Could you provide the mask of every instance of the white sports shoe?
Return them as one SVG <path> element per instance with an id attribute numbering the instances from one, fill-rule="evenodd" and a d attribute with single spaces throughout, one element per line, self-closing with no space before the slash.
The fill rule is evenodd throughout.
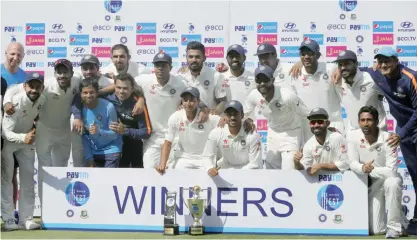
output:
<path id="1" fill-rule="evenodd" d="M 21 222 L 19 225 L 19 229 L 26 230 L 31 230 L 40 229 L 41 227 L 41 225 L 35 222 L 31 219 L 29 219 L 25 222 Z"/>
<path id="2" fill-rule="evenodd" d="M 4 224 L 4 230 L 7 231 L 11 231 L 16 230 L 18 229 L 18 225 L 16 224 L 14 219 L 8 219 Z"/>
<path id="3" fill-rule="evenodd" d="M 396 239 L 400 237 L 400 233 L 394 230 L 390 229 L 388 229 L 385 237 L 387 239 Z"/>

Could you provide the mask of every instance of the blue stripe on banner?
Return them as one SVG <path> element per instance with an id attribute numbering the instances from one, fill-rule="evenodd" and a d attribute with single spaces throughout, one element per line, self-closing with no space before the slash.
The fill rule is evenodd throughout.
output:
<path id="1" fill-rule="evenodd" d="M 368 229 L 298 229 L 276 228 L 253 228 L 231 227 L 205 227 L 205 232 L 233 233 L 256 234 L 284 234 L 288 235 L 297 234 L 324 235 L 366 236 L 370 235 L 368 234 Z M 163 232 L 163 226 L 126 225 L 106 224 L 84 224 L 62 223 L 43 223 L 42 225 L 43 229 L 52 230 L 78 230 L 101 231 L 133 231 L 156 232 Z M 186 230 L 186 227 L 180 227 L 180 231 L 183 232 Z"/>

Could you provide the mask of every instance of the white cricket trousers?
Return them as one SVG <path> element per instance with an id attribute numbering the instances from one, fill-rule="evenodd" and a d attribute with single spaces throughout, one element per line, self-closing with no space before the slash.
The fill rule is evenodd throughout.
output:
<path id="1" fill-rule="evenodd" d="M 165 137 L 155 135 L 149 139 L 145 140 L 143 140 L 143 164 L 144 168 L 155 168 L 159 166 L 160 162 L 162 147 L 165 141 Z M 178 140 L 177 136 L 172 143 L 171 147 L 170 156 L 167 163 L 167 166 L 171 166 L 174 165 L 172 156 L 174 155 L 174 151 L 176 150 Z"/>
<path id="2" fill-rule="evenodd" d="M 280 169 L 284 170 L 295 169 L 294 164 L 293 158 L 296 151 L 300 150 L 300 143 L 302 139 L 302 131 L 301 127 L 296 129 L 290 130 L 283 132 L 277 132 L 271 129 L 268 129 L 267 138 L 267 154 L 265 163 L 266 169 Z"/>
<path id="3" fill-rule="evenodd" d="M 203 157 L 197 155 L 185 154 L 178 150 L 174 152 L 172 160 L 172 164 L 170 164 L 170 167 L 174 169 L 204 169 L 203 161 Z"/>
<path id="4" fill-rule="evenodd" d="M 369 228 L 371 234 L 382 234 L 386 232 L 388 228 L 401 233 L 401 227 L 405 217 L 402 211 L 401 199 L 402 197 L 402 178 L 398 176 L 394 177 L 390 177 L 386 179 L 378 179 L 372 178 L 372 185 L 368 188 L 369 218 Z"/>
<path id="5" fill-rule="evenodd" d="M 84 150 L 82 143 L 82 135 L 76 132 L 71 131 L 70 135 L 71 137 L 71 158 L 73 163 L 73 167 L 86 167 L 85 163 L 85 159 Z M 71 129 L 72 131 L 72 126 L 74 119 L 73 115 L 71 115 Z"/>
<path id="6" fill-rule="evenodd" d="M 1 156 L 1 205 L 2 217 L 5 222 L 10 219 L 14 219 L 13 188 L 12 181 L 14 170 L 14 159 L 13 155 L 14 153 L 19 164 L 20 195 L 18 203 L 20 222 L 24 222 L 33 216 L 35 202 L 34 183 L 34 169 L 35 155 L 34 146 L 21 143 L 14 143 L 4 140 L 4 144 Z"/>

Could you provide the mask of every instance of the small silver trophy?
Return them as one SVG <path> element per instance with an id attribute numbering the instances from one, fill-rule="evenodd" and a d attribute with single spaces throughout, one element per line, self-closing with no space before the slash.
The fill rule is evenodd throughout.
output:
<path id="1" fill-rule="evenodd" d="M 167 194 L 165 207 L 164 222 L 164 235 L 178 235 L 179 233 L 179 225 L 177 224 L 176 215 L 176 198 L 177 192 L 173 191 L 168 191 Z"/>
<path id="2" fill-rule="evenodd" d="M 192 235 L 203 235 L 204 233 L 204 227 L 201 222 L 201 219 L 203 215 L 203 213 L 205 209 L 209 204 L 208 200 L 206 199 L 202 199 L 200 195 L 201 191 L 206 191 L 209 189 L 201 189 L 200 186 L 195 186 L 191 189 L 183 189 L 184 192 L 184 190 L 188 190 L 192 192 L 193 194 L 192 198 L 187 199 L 187 201 L 183 201 L 188 209 L 189 209 L 190 213 L 193 218 L 194 222 L 190 227 L 189 225 L 189 234 Z M 183 193 L 183 197 L 184 199 L 184 195 Z"/>

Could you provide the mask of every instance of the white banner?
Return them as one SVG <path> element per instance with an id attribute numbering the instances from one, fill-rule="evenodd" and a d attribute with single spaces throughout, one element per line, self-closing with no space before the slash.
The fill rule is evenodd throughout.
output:
<path id="1" fill-rule="evenodd" d="M 360 178 L 352 172 L 319 175 L 311 177 L 299 171 L 261 170 L 220 170 L 220 176 L 212 178 L 204 171 L 196 170 L 182 170 L 168 171 L 163 177 L 152 169 L 45 168 L 46 173 L 44 187 L 43 228 L 48 229 L 120 230 L 129 231 L 162 231 L 166 191 L 177 191 L 177 218 L 181 232 L 193 222 L 188 210 L 183 203 L 181 189 L 197 185 L 210 191 L 201 193 L 202 198 L 211 199 L 211 204 L 202 220 L 207 232 L 246 233 L 314 234 L 363 235 L 368 235 L 367 183 L 365 178 Z M 188 198 L 188 190 L 183 197 Z"/>

